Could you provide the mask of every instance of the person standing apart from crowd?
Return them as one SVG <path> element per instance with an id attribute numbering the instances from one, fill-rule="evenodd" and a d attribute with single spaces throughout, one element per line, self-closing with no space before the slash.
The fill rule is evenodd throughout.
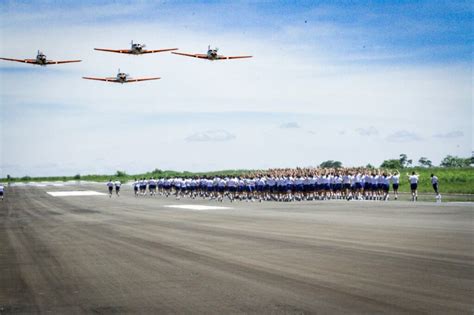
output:
<path id="1" fill-rule="evenodd" d="M 4 198 L 4 188 L 3 184 L 0 183 L 0 199 L 3 200 Z"/>
<path id="2" fill-rule="evenodd" d="M 117 179 L 114 183 L 115 187 L 115 189 L 117 197 L 121 196 L 120 195 L 119 192 L 120 194 L 121 182 L 118 180 Z"/>
<path id="3" fill-rule="evenodd" d="M 390 173 L 390 178 L 392 182 L 393 192 L 394 190 L 394 199 L 397 200 L 398 198 L 398 192 L 399 186 L 400 174 L 398 170 L 396 170 L 393 175 L 391 174 Z"/>
<path id="4" fill-rule="evenodd" d="M 109 180 L 106 185 L 107 185 L 109 193 L 109 197 L 111 198 L 113 192 L 114 184 L 112 181 L 112 179 L 109 179 Z"/>
<path id="5" fill-rule="evenodd" d="M 412 197 L 412 201 L 415 202 L 417 201 L 417 190 L 419 178 L 419 176 L 420 175 L 416 174 L 413 170 L 412 175 L 410 175 L 407 173 L 408 178 L 409 176 L 409 180 L 411 188 Z"/>
<path id="6" fill-rule="evenodd" d="M 431 180 L 432 186 L 434 190 L 436 195 L 436 196 L 437 201 L 440 197 L 439 190 L 439 181 L 437 176 L 435 176 L 432 172 L 431 176 Z"/>

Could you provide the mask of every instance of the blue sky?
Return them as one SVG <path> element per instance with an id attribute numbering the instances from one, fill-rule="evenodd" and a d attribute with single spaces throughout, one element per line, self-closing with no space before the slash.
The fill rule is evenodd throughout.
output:
<path id="1" fill-rule="evenodd" d="M 447 154 L 469 156 L 472 150 L 472 6 L 471 2 L 409 1 L 234 1 L 74 1 L 5 1 L 0 4 L 0 56 L 5 57 L 32 58 L 40 48 L 52 59 L 82 58 L 81 64 L 42 68 L 5 62 L 0 63 L 1 146 L 0 175 L 63 175 L 113 172 L 118 169 L 134 172 L 146 171 L 157 167 L 181 170 L 204 170 L 316 165 L 327 159 L 341 160 L 345 165 L 378 164 L 406 152 L 413 160 L 425 155 L 437 164 Z M 253 59 L 219 63 L 164 54 L 136 57 L 94 52 L 93 47 L 127 48 L 131 39 L 147 43 L 149 48 L 179 47 L 182 52 L 204 52 L 208 44 L 220 47 L 222 54 L 253 54 Z M 118 67 L 134 76 L 158 75 L 164 77 L 161 81 L 119 86 L 81 80 L 81 76 L 114 76 Z M 137 151 L 154 158 L 137 159 Z"/>

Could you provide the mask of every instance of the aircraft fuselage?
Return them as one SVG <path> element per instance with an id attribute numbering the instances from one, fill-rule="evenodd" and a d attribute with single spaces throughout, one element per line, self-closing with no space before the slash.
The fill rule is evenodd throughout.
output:
<path id="1" fill-rule="evenodd" d="M 139 44 L 132 44 L 131 49 L 131 53 L 134 54 L 138 55 L 142 53 L 144 46 L 145 45 Z"/>
<path id="2" fill-rule="evenodd" d="M 208 50 L 207 54 L 207 58 L 211 60 L 217 60 L 218 58 L 217 50 Z"/>
<path id="3" fill-rule="evenodd" d="M 47 61 L 46 56 L 47 55 L 42 54 L 38 54 L 36 58 L 36 62 L 38 65 L 45 66 Z"/>

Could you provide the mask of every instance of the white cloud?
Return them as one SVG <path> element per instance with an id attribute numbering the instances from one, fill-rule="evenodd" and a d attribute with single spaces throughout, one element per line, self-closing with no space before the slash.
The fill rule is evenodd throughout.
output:
<path id="1" fill-rule="evenodd" d="M 227 141 L 232 140 L 236 138 L 236 136 L 224 130 L 207 130 L 209 131 L 199 132 L 195 133 L 185 138 L 187 139 L 184 140 L 191 142 L 199 142 L 220 141 Z"/>
<path id="2" fill-rule="evenodd" d="M 288 123 L 284 123 L 280 125 L 280 128 L 283 129 L 294 129 L 301 128 L 301 126 L 296 122 L 286 122 Z"/>
<path id="3" fill-rule="evenodd" d="M 379 131 L 373 126 L 371 126 L 367 128 L 357 128 L 355 131 L 361 136 L 375 136 L 379 134 Z"/>
<path id="4" fill-rule="evenodd" d="M 465 134 L 461 131 L 457 130 L 458 131 L 453 131 L 445 133 L 440 133 L 433 135 L 433 137 L 438 138 L 444 138 L 449 139 L 463 137 L 464 135 Z"/>
<path id="5" fill-rule="evenodd" d="M 404 130 L 400 130 L 396 132 L 391 134 L 387 137 L 387 140 L 391 142 L 406 142 L 419 141 L 422 139 L 417 134 L 409 131 Z"/>

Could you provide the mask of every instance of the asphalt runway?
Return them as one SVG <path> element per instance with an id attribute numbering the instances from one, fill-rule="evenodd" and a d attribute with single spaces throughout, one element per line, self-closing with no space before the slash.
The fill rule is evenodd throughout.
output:
<path id="1" fill-rule="evenodd" d="M 90 313 L 128 313 L 132 314 L 185 313 L 227 314 L 232 313 L 362 313 L 366 314 L 403 313 L 472 314 L 474 281 L 473 204 L 448 204 L 397 202 L 320 201 L 293 203 L 237 203 L 155 197 L 135 198 L 127 186 L 120 197 L 96 196 L 53 197 L 45 192 L 88 190 L 105 192 L 104 185 L 71 186 L 8 187 L 5 200 L 0 203 L 0 314 L 49 313 L 71 314 Z M 206 205 L 230 208 L 206 210 L 166 207 L 175 205 Z"/>

